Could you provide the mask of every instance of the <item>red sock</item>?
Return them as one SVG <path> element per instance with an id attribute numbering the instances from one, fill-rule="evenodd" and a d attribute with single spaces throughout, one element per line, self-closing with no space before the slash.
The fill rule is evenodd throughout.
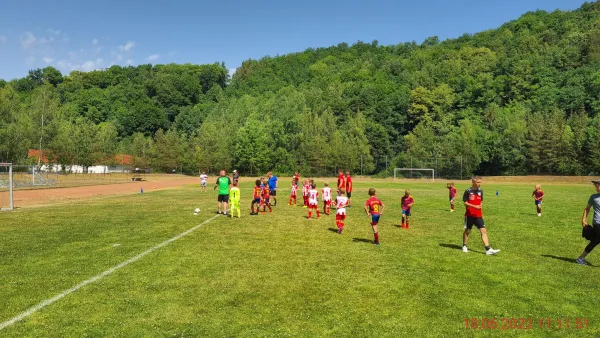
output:
<path id="1" fill-rule="evenodd" d="M 379 243 L 379 233 L 377 232 L 378 233 L 374 233 L 374 235 L 375 243 Z"/>
<path id="2" fill-rule="evenodd" d="M 316 208 L 317 217 L 320 217 L 320 211 L 317 209 Z"/>
<path id="3" fill-rule="evenodd" d="M 451 205 L 451 210 L 454 210 L 454 205 Z"/>
<path id="4" fill-rule="evenodd" d="M 409 228 L 409 222 L 407 219 L 406 224 L 406 228 Z"/>
<path id="5" fill-rule="evenodd" d="M 309 219 L 312 218 L 312 209 L 309 209 L 308 216 Z"/>
<path id="6" fill-rule="evenodd" d="M 251 207 L 251 212 L 254 213 L 254 204 L 252 204 Z"/>

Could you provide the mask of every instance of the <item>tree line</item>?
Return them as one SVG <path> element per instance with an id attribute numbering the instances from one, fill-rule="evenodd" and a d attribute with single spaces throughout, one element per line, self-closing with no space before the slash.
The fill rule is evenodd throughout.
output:
<path id="1" fill-rule="evenodd" d="M 464 172 L 486 175 L 558 174 L 577 175 L 600 171 L 600 2 L 586 3 L 576 11 L 530 12 L 498 28 L 443 41 L 433 36 L 420 43 L 412 42 L 382 47 L 377 41 L 312 49 L 293 54 L 245 61 L 230 79 L 225 64 L 113 66 L 103 71 L 61 73 L 52 67 L 32 70 L 24 78 L 0 82 L 0 161 L 27 163 L 27 149 L 42 147 L 60 165 L 79 164 L 83 166 L 111 161 L 116 153 L 133 154 L 134 164 L 168 172 L 176 168 L 189 173 L 235 167 L 245 173 L 273 170 L 284 174 L 298 170 L 311 175 L 333 174 L 340 167 L 367 174 L 384 174 L 387 167 L 431 167 L 434 158 L 439 173 L 455 177 L 458 157 Z"/>

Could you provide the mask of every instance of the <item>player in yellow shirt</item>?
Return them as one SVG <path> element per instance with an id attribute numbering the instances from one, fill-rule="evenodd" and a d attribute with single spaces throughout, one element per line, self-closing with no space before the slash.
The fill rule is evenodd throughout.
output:
<path id="1" fill-rule="evenodd" d="M 238 186 L 238 181 L 234 179 L 233 183 L 233 187 L 230 189 L 229 196 L 231 211 L 231 216 L 233 219 L 235 211 L 237 210 L 238 219 L 239 218 L 241 218 L 240 199 L 240 190 Z"/>

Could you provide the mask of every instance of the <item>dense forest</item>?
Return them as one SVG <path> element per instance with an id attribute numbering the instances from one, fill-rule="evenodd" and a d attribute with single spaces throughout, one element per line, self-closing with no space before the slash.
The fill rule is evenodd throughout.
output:
<path id="1" fill-rule="evenodd" d="M 384 174 L 386 167 L 435 167 L 442 176 L 457 177 L 461 173 L 491 175 L 555 174 L 578 175 L 600 171 L 600 2 L 591 2 L 574 11 L 530 12 L 498 28 L 443 41 L 431 36 L 421 43 L 411 42 L 381 47 L 376 41 L 305 50 L 299 53 L 245 61 L 230 79 L 225 64 L 113 66 L 103 71 L 61 73 L 52 67 L 31 70 L 26 77 L 9 81 L 0 80 L 0 162 L 37 163 L 37 159 L 27 158 L 28 150 L 42 148 L 45 155 L 61 166 L 111 164 L 115 154 L 133 154 L 134 165 L 161 171 L 181 170 L 196 174 L 200 168 L 214 172 L 220 168 L 236 168 L 246 174 L 273 171 L 282 174 L 298 170 L 309 175 L 332 174 L 339 167 L 366 174 Z"/>

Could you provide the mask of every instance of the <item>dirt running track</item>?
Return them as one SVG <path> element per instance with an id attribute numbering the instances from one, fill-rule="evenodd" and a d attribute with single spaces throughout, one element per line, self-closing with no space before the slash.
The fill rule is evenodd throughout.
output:
<path id="1" fill-rule="evenodd" d="M 52 204 L 57 204 L 64 203 L 69 201 L 115 195 L 123 195 L 139 193 L 142 188 L 146 192 L 192 184 L 199 184 L 199 178 L 195 177 L 185 177 L 182 178 L 152 181 L 136 182 L 113 184 L 50 189 L 26 190 L 18 190 L 14 191 L 14 203 L 16 208 Z"/>

